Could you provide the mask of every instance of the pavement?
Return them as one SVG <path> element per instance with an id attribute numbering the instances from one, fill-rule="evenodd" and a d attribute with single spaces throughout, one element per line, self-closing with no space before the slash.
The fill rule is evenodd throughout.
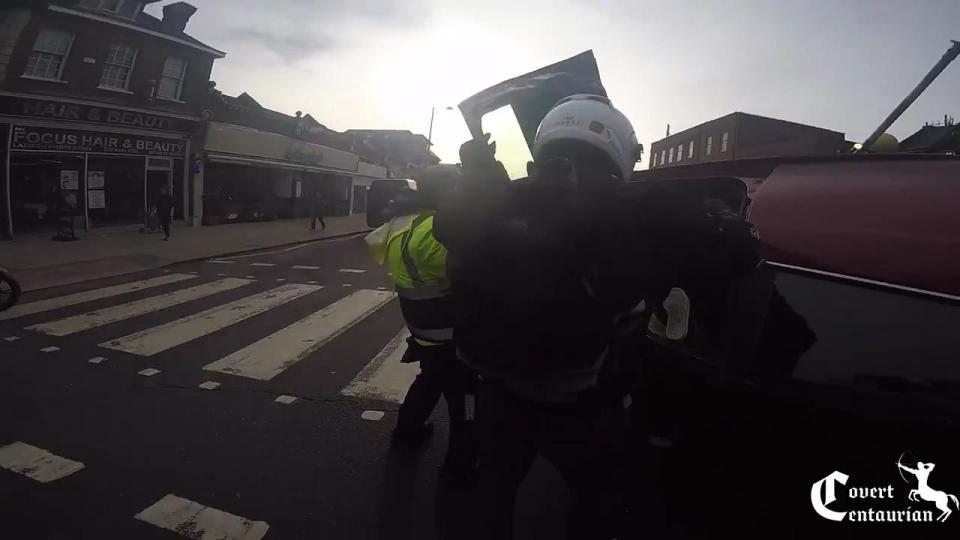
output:
<path id="1" fill-rule="evenodd" d="M 51 233 L 17 236 L 15 240 L 0 242 L 0 265 L 12 271 L 26 291 L 35 290 L 159 268 L 175 263 L 286 245 L 368 231 L 365 214 L 326 218 L 326 231 L 310 231 L 308 219 L 295 219 L 196 227 L 174 226 L 170 241 L 162 241 L 160 233 L 140 233 L 136 231 L 113 232 L 82 235 L 78 241 L 64 242 L 51 241 Z"/>
<path id="2" fill-rule="evenodd" d="M 470 507 L 470 493 L 438 489 L 436 478 L 448 430 L 442 406 L 434 413 L 438 431 L 421 449 L 391 449 L 390 438 L 398 404 L 415 372 L 399 362 L 403 324 L 386 272 L 372 263 L 362 238 L 348 236 L 220 258 L 203 259 L 25 293 L 20 305 L 0 315 L 0 443 L 0 530 L 7 539 L 172 539 L 180 537 L 234 539 L 409 539 L 460 538 Z M 569 505 L 561 480 L 550 467 L 539 461 L 518 498 L 518 539 L 563 538 L 562 522 Z M 228 251 L 268 240 L 254 232 L 268 226 L 290 231 L 291 237 L 309 237 L 288 222 L 178 230 L 170 244 L 150 238 L 148 249 L 162 260 L 199 257 L 213 249 Z M 228 236 L 218 247 L 174 248 Z M 346 231 L 346 221 L 338 231 L 332 219 L 327 234 Z M 74 244 L 88 246 L 101 240 L 87 238 Z"/>

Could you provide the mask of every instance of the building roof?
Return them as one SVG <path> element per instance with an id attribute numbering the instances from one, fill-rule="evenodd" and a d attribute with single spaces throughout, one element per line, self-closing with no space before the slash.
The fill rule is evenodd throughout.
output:
<path id="1" fill-rule="evenodd" d="M 930 125 L 926 125 L 916 132 L 900 142 L 900 151 L 909 152 L 935 152 L 954 149 L 960 147 L 960 125 L 946 125 L 942 126 Z"/>
<path id="2" fill-rule="evenodd" d="M 414 133 L 409 130 L 387 129 L 348 129 L 344 134 L 369 147 L 378 153 L 382 153 L 384 157 L 401 155 L 403 159 L 411 160 L 422 155 L 426 156 L 428 161 L 439 164 L 440 160 L 429 148 L 431 144 L 428 138 L 422 134 Z"/>
<path id="3" fill-rule="evenodd" d="M 149 30 L 166 34 L 183 40 L 191 43 L 195 45 L 209 49 L 216 50 L 216 49 L 183 32 L 176 32 L 174 33 L 166 31 L 162 26 L 160 19 L 141 10 L 136 21 L 137 25 Z"/>
<path id="4" fill-rule="evenodd" d="M 844 136 L 844 133 L 806 124 L 774 118 L 740 111 L 736 111 L 726 115 L 709 120 L 683 130 L 673 133 L 654 142 L 656 144 L 672 137 L 677 136 L 692 130 L 698 129 L 707 124 L 730 117 L 739 116 L 744 116 L 801 127 L 810 130 L 814 130 Z"/>

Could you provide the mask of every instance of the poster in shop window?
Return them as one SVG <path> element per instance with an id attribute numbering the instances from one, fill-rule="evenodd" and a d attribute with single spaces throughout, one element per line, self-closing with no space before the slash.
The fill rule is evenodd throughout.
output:
<path id="1" fill-rule="evenodd" d="M 88 208 L 93 209 L 100 209 L 105 208 L 105 190 L 89 190 L 87 199 L 88 201 Z"/>
<path id="2" fill-rule="evenodd" d="M 87 171 L 87 189 L 92 190 L 99 190 L 104 188 L 105 176 L 104 171 Z"/>
<path id="3" fill-rule="evenodd" d="M 60 174 L 60 182 L 62 190 L 75 190 L 79 189 L 79 171 L 75 170 L 62 170 Z"/>

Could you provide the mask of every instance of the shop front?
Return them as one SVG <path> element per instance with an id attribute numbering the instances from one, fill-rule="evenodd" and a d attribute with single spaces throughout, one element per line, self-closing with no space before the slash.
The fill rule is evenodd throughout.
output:
<path id="1" fill-rule="evenodd" d="M 175 205 L 175 220 L 184 218 L 189 187 L 186 183 L 189 149 L 189 133 L 130 127 L 148 121 L 153 126 L 160 125 L 161 117 L 128 111 L 123 114 L 110 114 L 111 110 L 83 105 L 49 102 L 56 107 L 45 109 L 34 103 L 43 101 L 23 98 L 24 110 L 40 113 L 50 111 L 44 118 L 20 118 L 0 116 L 0 132 L 7 134 L 1 143 L 4 161 L 0 178 L 3 188 L 3 235 L 46 233 L 61 227 L 65 221 L 72 223 L 76 232 L 142 227 L 146 222 L 162 189 L 166 188 L 180 204 Z M 89 119 L 114 119 L 119 125 L 95 124 Z M 70 122 L 54 120 L 59 115 L 87 122 Z"/>
<path id="2" fill-rule="evenodd" d="M 203 224 L 309 216 L 312 200 L 319 193 L 322 199 L 326 215 L 334 216 L 350 214 L 353 183 L 360 158 L 353 153 L 278 134 L 220 122 L 209 122 L 206 131 L 203 168 L 193 183 L 202 187 Z"/>

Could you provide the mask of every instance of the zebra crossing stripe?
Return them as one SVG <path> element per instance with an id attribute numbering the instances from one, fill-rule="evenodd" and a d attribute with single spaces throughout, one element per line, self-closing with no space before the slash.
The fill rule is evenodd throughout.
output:
<path id="1" fill-rule="evenodd" d="M 392 293 L 367 290 L 359 290 L 354 293 L 273 334 L 208 365 L 203 369 L 268 381 L 282 372 L 383 306 L 394 298 Z"/>
<path id="2" fill-rule="evenodd" d="M 307 270 L 317 270 L 321 267 L 318 266 L 300 265 L 295 265 L 291 267 L 292 269 Z"/>
<path id="3" fill-rule="evenodd" d="M 321 285 L 287 284 L 282 286 L 215 307 L 177 320 L 100 344 L 101 347 L 143 356 L 150 356 L 212 333 L 320 289 Z"/>
<path id="4" fill-rule="evenodd" d="M 191 501 L 172 494 L 168 494 L 152 505 L 135 515 L 134 518 L 167 530 L 173 531 L 187 538 L 229 540 L 260 540 L 268 531 L 269 525 L 262 521 L 254 521 Z"/>
<path id="5" fill-rule="evenodd" d="M 349 384 L 340 391 L 341 395 L 399 403 L 403 401 L 409 388 L 419 371 L 418 366 L 413 363 L 403 364 L 401 360 L 406 349 L 405 342 L 406 338 L 410 336 L 409 330 L 404 329 L 389 341 L 385 347 L 365 366 Z"/>
<path id="6" fill-rule="evenodd" d="M 4 312 L 0 312 L 0 320 L 5 320 L 70 306 L 150 288 L 196 278 L 197 276 L 186 274 L 178 274 L 172 273 L 163 276 L 97 289 L 81 292 L 64 296 L 18 305 Z"/>
<path id="7" fill-rule="evenodd" d="M 167 308 L 253 283 L 251 279 L 227 278 L 188 288 L 122 304 L 58 320 L 26 327 L 26 329 L 57 336 L 64 336 L 157 311 Z"/>
<path id="8" fill-rule="evenodd" d="M 55 455 L 41 448 L 18 441 L 0 448 L 0 467 L 25 476 L 42 483 L 52 482 L 85 468 L 83 463 L 75 461 Z"/>

